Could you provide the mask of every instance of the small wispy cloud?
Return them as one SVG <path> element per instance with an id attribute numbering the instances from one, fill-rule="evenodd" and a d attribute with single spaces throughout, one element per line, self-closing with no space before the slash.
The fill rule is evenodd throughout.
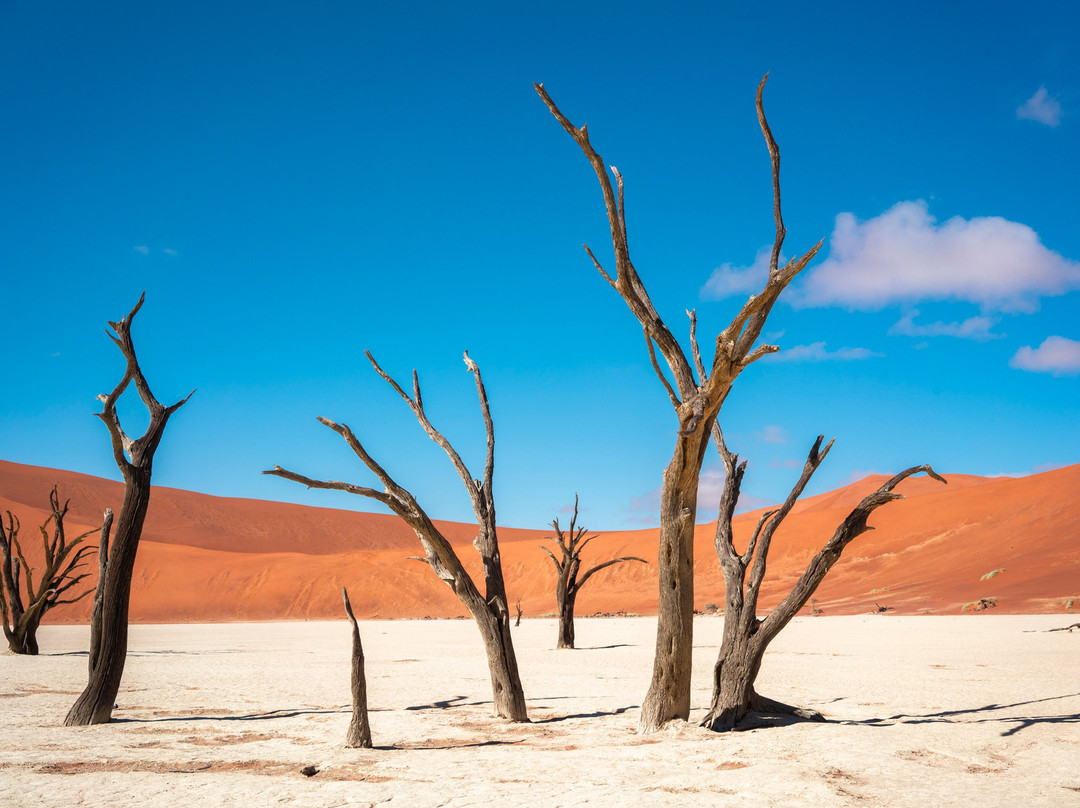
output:
<path id="1" fill-rule="evenodd" d="M 778 425 L 766 425 L 754 433 L 755 437 L 762 442 L 774 444 L 783 444 L 788 442 L 788 435 L 782 426 Z"/>
<path id="2" fill-rule="evenodd" d="M 837 484 L 837 488 L 844 487 L 860 481 L 867 477 L 875 475 L 879 475 L 883 473 L 875 469 L 870 469 L 866 470 L 854 470 Z"/>
<path id="3" fill-rule="evenodd" d="M 178 256 L 179 252 L 172 248 L 164 248 L 163 253 L 170 256 Z"/>
<path id="4" fill-rule="evenodd" d="M 630 499 L 628 522 L 635 524 L 653 526 L 659 524 L 659 514 L 662 489 L 659 487 L 642 495 L 633 497 Z"/>
<path id="5" fill-rule="evenodd" d="M 148 246 L 144 245 L 138 245 L 133 248 L 133 250 L 145 256 L 149 254 L 150 250 Z"/>
<path id="6" fill-rule="evenodd" d="M 769 463 L 769 468 L 780 468 L 791 469 L 798 468 L 803 464 L 799 461 L 794 459 L 788 458 L 784 459 L 774 458 Z"/>
<path id="7" fill-rule="evenodd" d="M 800 345 L 785 349 L 777 353 L 769 355 L 765 361 L 810 362 L 835 361 L 860 361 L 885 355 L 866 348 L 856 347 L 842 347 L 832 351 L 827 350 L 824 340 L 807 345 Z"/>
<path id="8" fill-rule="evenodd" d="M 913 321 L 920 314 L 916 308 L 905 315 L 889 329 L 888 334 L 919 337 L 950 336 L 978 341 L 985 341 L 1002 338 L 1004 334 L 992 333 L 991 329 L 998 323 L 997 319 L 987 316 L 975 316 L 959 322 L 946 322 L 938 321 L 926 324 L 918 324 Z"/>
<path id="9" fill-rule="evenodd" d="M 1036 349 L 1026 345 L 1019 349 L 1010 360 L 1009 365 L 1013 368 L 1032 372 L 1049 373 L 1055 376 L 1080 375 L 1080 342 L 1060 336 L 1048 336 Z"/>
<path id="10" fill-rule="evenodd" d="M 1016 118 L 1023 120 L 1031 120 L 1055 128 L 1060 125 L 1063 112 L 1060 102 L 1054 97 L 1050 96 L 1045 86 L 1041 86 L 1034 94 L 1016 109 Z"/>
<path id="11" fill-rule="evenodd" d="M 1080 264 L 1045 247 L 1032 227 L 998 217 L 954 217 L 941 224 L 930 214 L 926 201 L 900 202 L 877 217 L 860 222 L 852 213 L 839 213 L 830 241 L 830 257 L 808 273 L 800 288 L 788 298 L 796 307 L 838 305 L 861 310 L 877 310 L 893 304 L 912 304 L 922 300 L 964 301 L 981 305 L 983 315 L 995 312 L 1032 312 L 1038 309 L 1040 297 L 1061 295 L 1080 287 Z"/>
<path id="12" fill-rule="evenodd" d="M 705 300 L 719 300 L 737 294 L 751 294 L 759 292 L 767 280 L 772 249 L 771 245 L 759 249 L 752 264 L 748 266 L 740 266 L 727 262 L 714 269 L 709 278 L 700 290 L 700 297 Z M 781 264 L 785 259 L 781 255 Z"/>

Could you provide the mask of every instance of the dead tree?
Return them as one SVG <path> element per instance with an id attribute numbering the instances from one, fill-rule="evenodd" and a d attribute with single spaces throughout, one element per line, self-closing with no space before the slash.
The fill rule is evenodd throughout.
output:
<path id="1" fill-rule="evenodd" d="M 352 627 L 351 678 L 352 715 L 347 734 L 346 746 L 350 748 L 372 748 L 372 740 L 368 714 L 364 657 L 358 625 L 351 606 L 346 588 L 342 587 L 342 592 L 345 610 Z"/>
<path id="2" fill-rule="evenodd" d="M 124 479 L 124 497 L 112 542 L 104 537 L 99 549 L 99 578 L 93 610 L 88 684 L 67 714 L 64 725 L 71 726 L 110 722 L 126 659 L 131 578 L 151 492 L 152 462 L 167 423 L 172 414 L 189 400 L 194 391 L 182 400 L 168 407 L 159 403 L 152 393 L 139 365 L 130 331 L 132 322 L 144 301 L 145 292 L 130 313 L 119 322 L 108 322 L 116 334 L 108 334 L 126 359 L 124 376 L 110 394 L 97 396 L 104 404 L 99 414 L 109 431 L 115 461 Z M 149 425 L 141 437 L 134 440 L 123 431 L 116 409 L 117 401 L 132 382 L 149 413 Z"/>
<path id="3" fill-rule="evenodd" d="M 581 561 L 580 554 L 584 547 L 597 536 L 587 536 L 587 528 L 575 526 L 578 515 L 578 497 L 576 493 L 574 510 L 567 533 L 562 532 L 557 518 L 552 521 L 555 537 L 545 537 L 558 545 L 561 558 L 557 558 L 547 547 L 540 546 L 553 562 L 557 572 L 556 599 L 559 618 L 557 649 L 575 648 L 574 610 L 577 595 L 586 582 L 597 572 L 610 566 L 624 562 L 633 561 L 648 563 L 643 559 L 636 557 L 620 557 L 596 565 L 579 577 Z"/>
<path id="4" fill-rule="evenodd" d="M 762 100 L 765 78 L 756 92 L 757 117 L 771 157 L 776 234 L 772 250 L 768 280 L 760 293 L 748 299 L 730 324 L 717 336 L 712 364 L 706 368 L 696 339 L 696 315 L 690 310 L 690 353 L 689 357 L 657 312 L 630 258 L 622 176 L 613 165 L 610 177 L 602 157 L 592 148 L 586 126 L 575 127 L 561 112 L 541 85 L 533 85 L 547 107 L 582 150 L 599 180 L 606 208 L 615 261 L 614 279 L 604 269 L 586 244 L 586 251 L 602 277 L 620 294 L 642 327 L 650 362 L 670 401 L 679 424 L 674 454 L 663 473 L 660 513 L 658 630 L 651 685 L 642 706 L 640 729 L 645 732 L 655 731 L 669 719 L 688 719 L 690 705 L 694 592 L 693 569 L 693 539 L 699 477 L 713 424 L 735 378 L 754 361 L 779 349 L 772 345 L 755 346 L 767 318 L 782 291 L 816 254 L 822 242 L 780 266 L 780 252 L 786 231 L 781 217 L 778 148 L 765 118 Z M 657 348 L 675 383 L 671 383 L 656 358 Z"/>
<path id="5" fill-rule="evenodd" d="M 428 436 L 444 450 L 468 491 L 480 531 L 472 543 L 481 556 L 485 591 L 483 595 L 465 569 L 452 546 L 409 491 L 400 486 L 369 454 L 348 426 L 320 417 L 319 421 L 342 436 L 353 451 L 384 485 L 383 491 L 343 482 L 314 480 L 279 467 L 262 472 L 301 483 L 310 488 L 341 490 L 373 499 L 387 506 L 414 530 L 425 552 L 423 560 L 456 594 L 476 621 L 484 642 L 490 672 L 496 716 L 520 722 L 529 721 L 511 636 L 510 617 L 497 538 L 495 510 L 492 489 L 494 465 L 494 433 L 487 395 L 479 369 L 466 352 L 464 356 L 467 369 L 474 375 L 487 437 L 487 451 L 483 479 L 474 479 L 460 456 L 450 443 L 431 423 L 424 408 L 417 373 L 413 370 L 413 396 L 409 396 L 394 379 L 380 367 L 369 352 L 364 352 L 375 370 L 407 404 Z"/>
<path id="6" fill-rule="evenodd" d="M 872 529 L 866 522 L 873 511 L 886 503 L 905 498 L 892 490 L 910 475 L 924 472 L 935 480 L 946 482 L 928 465 L 912 467 L 899 473 L 863 499 L 848 515 L 810 562 L 793 588 L 766 617 L 757 616 L 760 589 L 766 573 L 768 556 L 773 536 L 830 450 L 832 440 L 822 449 L 823 436 L 819 436 L 810 451 L 800 477 L 781 507 L 764 512 L 760 518 L 743 552 L 737 552 L 733 542 L 732 520 L 746 466 L 726 447 L 719 427 L 714 427 L 715 440 L 723 462 L 726 476 L 719 508 L 715 544 L 725 583 L 725 606 L 723 639 L 714 671 L 713 695 L 709 711 L 700 725 L 715 731 L 733 730 L 752 713 L 795 715 L 804 719 L 824 721 L 819 712 L 787 705 L 759 695 L 753 687 L 767 646 L 808 601 L 848 545 L 857 537 Z"/>
<path id="7" fill-rule="evenodd" d="M 34 582 L 34 568 L 27 563 L 18 537 L 20 522 L 9 510 L 6 514 L 6 525 L 0 519 L 0 578 L 0 608 L 2 612 L 4 633 L 12 653 L 38 655 L 37 630 L 45 614 L 56 605 L 75 603 L 90 593 L 90 588 L 73 597 L 62 599 L 63 595 L 83 581 L 90 574 L 75 572 L 85 566 L 85 556 L 96 548 L 82 544 L 96 529 L 85 532 L 68 542 L 63 521 L 68 511 L 69 501 L 60 505 L 55 485 L 49 495 L 51 513 L 39 528 L 42 537 L 44 565 L 36 588 Z M 24 587 L 26 591 L 25 604 L 22 593 Z"/>

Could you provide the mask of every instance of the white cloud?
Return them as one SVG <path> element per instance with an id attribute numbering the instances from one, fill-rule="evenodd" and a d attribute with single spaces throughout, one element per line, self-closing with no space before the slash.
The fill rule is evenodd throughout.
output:
<path id="1" fill-rule="evenodd" d="M 736 266 L 728 261 L 715 269 L 700 291 L 701 298 L 707 300 L 719 300 L 735 294 L 755 294 L 763 288 L 768 278 L 772 245 L 760 248 L 756 255 L 754 262 L 749 266 Z M 785 261 L 781 255 L 781 265 Z"/>
<path id="2" fill-rule="evenodd" d="M 1059 295 L 1080 287 L 1080 265 L 1043 246 L 1033 228 L 998 217 L 953 218 L 939 225 L 924 201 L 900 202 L 880 216 L 861 222 L 851 213 L 839 213 L 830 241 L 830 257 L 809 272 L 790 300 L 797 306 L 840 305 L 855 309 L 874 310 L 896 303 L 911 303 L 921 300 L 951 300 L 978 303 L 985 311 L 1030 312 L 1037 309 L 1039 297 Z"/>
<path id="3" fill-rule="evenodd" d="M 1051 336 L 1046 338 L 1038 348 L 1022 346 L 1010 360 L 1010 366 L 1017 369 L 1034 372 L 1050 373 L 1055 376 L 1074 375 L 1080 373 L 1080 342 L 1059 336 Z"/>
<path id="4" fill-rule="evenodd" d="M 1062 115 L 1062 107 L 1056 98 L 1050 97 L 1045 86 L 1040 86 L 1038 90 L 1026 101 L 1016 109 L 1016 118 L 1026 120 L 1032 120 L 1055 128 L 1060 124 Z"/>
<path id="5" fill-rule="evenodd" d="M 145 245 L 139 245 L 132 248 L 137 252 L 145 256 L 149 254 L 149 247 Z"/>
<path id="6" fill-rule="evenodd" d="M 807 362 L 836 361 L 850 361 L 863 360 L 884 355 L 865 348 L 842 347 L 833 351 L 828 351 L 824 340 L 807 345 L 798 345 L 770 355 L 769 360 L 774 361 Z"/>
<path id="7" fill-rule="evenodd" d="M 712 521 L 717 519 L 720 500 L 723 493 L 725 474 L 722 468 L 704 469 L 699 478 L 697 521 Z M 770 500 L 740 491 L 735 511 L 740 513 L 765 507 L 774 503 Z"/>
<path id="8" fill-rule="evenodd" d="M 177 250 L 170 248 L 166 248 L 162 251 L 167 255 L 172 256 L 176 256 L 179 254 Z"/>
<path id="9" fill-rule="evenodd" d="M 726 474 L 722 468 L 704 469 L 699 477 L 698 492 L 698 504 L 699 516 L 703 514 L 711 514 L 710 518 L 715 518 L 723 491 Z"/>
<path id="10" fill-rule="evenodd" d="M 918 324 L 914 322 L 920 311 L 913 309 L 890 328 L 888 334 L 896 335 L 924 337 L 929 336 L 951 336 L 978 341 L 984 341 L 1001 338 L 1006 335 L 990 332 L 998 320 L 987 316 L 975 316 L 960 322 L 945 322 L 939 321 L 927 324 Z"/>
<path id="11" fill-rule="evenodd" d="M 765 425 L 758 431 L 754 433 L 756 438 L 763 442 L 775 444 L 784 444 L 789 440 L 786 432 L 781 425 Z"/>

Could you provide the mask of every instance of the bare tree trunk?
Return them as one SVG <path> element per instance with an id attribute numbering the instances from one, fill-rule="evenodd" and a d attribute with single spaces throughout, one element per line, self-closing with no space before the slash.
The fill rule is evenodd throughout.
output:
<path id="1" fill-rule="evenodd" d="M 781 703 L 757 694 L 754 686 L 767 646 L 805 605 L 850 542 L 869 529 L 867 519 L 878 506 L 904 497 L 892 491 L 897 484 L 913 474 L 924 472 L 936 480 L 946 482 L 927 465 L 909 468 L 899 473 L 861 501 L 850 513 L 822 549 L 809 563 L 805 571 L 788 595 L 763 620 L 757 617 L 758 598 L 767 567 L 767 559 L 773 535 L 799 498 L 813 475 L 831 449 L 832 441 L 822 449 L 823 436 L 819 436 L 810 451 L 801 476 L 782 505 L 762 515 L 743 553 L 737 553 L 733 541 L 732 520 L 746 466 L 725 445 L 721 431 L 717 426 L 714 436 L 725 467 L 725 482 L 717 520 L 716 549 L 725 580 L 724 634 L 713 675 L 713 693 L 709 711 L 700 724 L 715 731 L 726 731 L 738 728 L 751 713 L 792 715 L 809 720 L 825 721 L 819 712 Z"/>
<path id="2" fill-rule="evenodd" d="M 342 592 L 345 610 L 352 628 L 351 681 L 352 705 L 352 716 L 347 735 L 346 746 L 352 748 L 369 748 L 373 746 L 368 716 L 364 657 L 358 625 L 348 597 L 347 590 L 343 587 Z"/>
<path id="3" fill-rule="evenodd" d="M 659 316 L 630 258 L 625 211 L 623 177 L 613 165 L 610 169 L 591 144 L 586 126 L 576 127 L 560 111 L 541 84 L 533 85 L 545 104 L 584 153 L 599 180 L 606 207 L 616 266 L 615 278 L 608 275 L 587 245 L 586 251 L 599 273 L 622 297 L 642 327 L 652 367 L 665 390 L 678 418 L 679 435 L 671 461 L 664 472 L 660 516 L 658 632 L 651 685 L 642 706 L 639 728 L 644 732 L 653 732 L 669 720 L 689 718 L 693 629 L 693 526 L 696 509 L 696 491 L 708 437 L 721 406 L 737 375 L 756 360 L 779 349 L 772 345 L 755 346 L 765 322 L 780 293 L 816 254 L 822 242 L 782 266 L 778 263 L 786 231 L 780 214 L 779 151 L 766 120 L 763 107 L 764 78 L 758 88 L 756 101 L 758 120 L 771 157 L 776 230 L 767 283 L 758 295 L 750 297 L 728 327 L 718 335 L 711 368 L 705 368 L 696 338 L 696 316 L 690 310 L 690 358 Z M 655 355 L 658 348 L 675 383 L 670 382 Z"/>
<path id="4" fill-rule="evenodd" d="M 574 613 L 576 596 L 569 596 L 561 599 L 559 610 L 559 627 L 557 644 L 556 649 L 575 649 L 575 630 Z"/>
<path id="5" fill-rule="evenodd" d="M 353 451 L 384 485 L 383 491 L 338 481 L 320 481 L 277 467 L 263 472 L 302 483 L 310 488 L 340 490 L 374 499 L 386 505 L 413 529 L 425 551 L 424 561 L 456 594 L 472 615 L 481 634 L 488 660 L 496 715 L 513 721 L 528 722 L 527 710 L 511 636 L 510 618 L 498 544 L 492 488 L 494 465 L 494 429 L 487 397 L 478 366 L 465 354 L 465 363 L 475 380 L 487 437 L 487 451 L 483 479 L 474 479 L 457 452 L 448 441 L 431 423 L 424 408 L 417 373 L 413 371 L 413 395 L 409 396 L 392 377 L 381 368 L 369 352 L 365 352 L 374 369 L 410 407 L 422 428 L 446 453 L 468 491 L 480 530 L 473 543 L 481 558 L 485 591 L 483 595 L 465 569 L 452 546 L 409 491 L 400 486 L 366 450 L 349 427 L 321 417 L 319 421 L 342 436 Z"/>
<path id="6" fill-rule="evenodd" d="M 102 395 L 103 411 L 99 415 L 108 427 L 112 441 L 114 458 L 124 478 L 125 494 L 111 547 L 107 543 L 98 551 L 105 556 L 99 563 L 105 569 L 104 584 L 99 581 L 100 608 L 97 596 L 93 607 L 98 628 L 92 627 L 88 684 L 67 714 L 65 725 L 72 726 L 110 722 L 126 660 L 128 632 L 128 614 L 132 574 L 151 492 L 152 460 L 170 416 L 185 403 L 191 395 L 169 407 L 162 406 L 153 395 L 139 367 L 130 333 L 131 322 L 143 303 L 144 295 L 121 322 L 109 322 L 117 336 L 110 335 L 128 361 L 124 378 L 108 396 Z M 116 403 L 132 380 L 150 415 L 150 423 L 142 437 L 132 441 L 123 431 L 116 410 Z"/>
<path id="7" fill-rule="evenodd" d="M 695 518 L 697 507 L 697 483 L 704 457 L 704 445 L 687 447 L 687 439 L 680 438 L 675 455 L 665 472 L 661 501 L 660 525 L 658 622 L 652 678 L 638 724 L 643 731 L 653 731 L 674 718 L 685 720 L 689 717 L 693 643 L 693 611 L 694 607 L 693 546 Z"/>
<path id="8" fill-rule="evenodd" d="M 104 595 L 108 569 L 110 540 L 113 521 L 113 511 L 108 507 L 105 511 L 105 519 L 101 530 L 98 553 L 99 573 L 92 607 L 90 623 L 90 646 L 88 656 L 88 672 L 92 674 L 100 657 Z"/>

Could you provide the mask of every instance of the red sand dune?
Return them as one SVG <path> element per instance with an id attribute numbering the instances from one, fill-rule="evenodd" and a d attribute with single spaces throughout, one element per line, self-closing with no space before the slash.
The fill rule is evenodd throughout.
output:
<path id="1" fill-rule="evenodd" d="M 132 586 L 131 619 L 142 622 L 198 622 L 277 619 L 337 619 L 342 613 L 340 590 L 345 584 L 359 618 L 460 617 L 466 612 L 447 587 L 420 562 L 405 559 L 421 552 L 415 536 L 396 517 L 254 500 L 223 498 L 166 488 L 154 488 Z M 925 478 L 910 478 L 898 488 L 908 499 L 882 507 L 870 520 L 876 529 L 854 541 L 818 591 L 816 605 L 828 615 L 873 611 L 878 604 L 901 613 L 956 613 L 981 598 L 997 598 L 999 613 L 1063 612 L 1069 600 L 1080 610 L 1080 465 L 1022 478 L 986 478 L 950 474 L 948 487 Z M 45 518 L 49 489 L 58 483 L 61 498 L 70 498 L 69 537 L 99 524 L 104 507 L 120 508 L 122 484 L 81 474 L 0 461 L 0 511 L 12 510 L 21 521 L 24 548 L 32 564 L 41 554 L 38 527 Z M 761 605 L 766 609 L 776 603 L 855 503 L 885 478 L 872 477 L 799 503 L 775 537 Z M 539 547 L 547 530 L 499 529 L 508 593 L 530 617 L 554 610 L 554 568 Z M 578 597 L 578 615 L 605 612 L 656 613 L 656 564 L 626 563 L 596 574 Z M 723 585 L 713 546 L 714 524 L 697 527 L 695 550 L 697 608 L 723 603 Z M 658 530 L 603 532 L 587 549 L 586 565 L 624 554 L 655 561 Z M 439 522 L 472 573 L 478 572 L 478 557 L 469 545 L 476 531 L 473 525 Z M 91 603 L 87 597 L 73 606 L 57 607 L 47 619 L 56 622 L 86 621 Z M 745 542 L 761 511 L 736 517 L 737 541 Z"/>

